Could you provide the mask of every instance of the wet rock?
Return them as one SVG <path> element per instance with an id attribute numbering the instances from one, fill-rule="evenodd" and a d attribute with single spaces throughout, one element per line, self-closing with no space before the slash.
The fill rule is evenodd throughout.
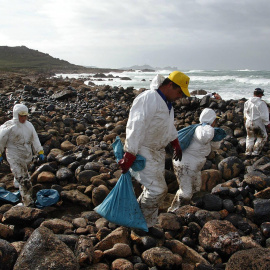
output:
<path id="1" fill-rule="evenodd" d="M 118 243 L 114 245 L 113 248 L 109 249 L 104 251 L 104 255 L 110 258 L 115 258 L 120 257 L 124 258 L 128 257 L 132 255 L 132 252 L 130 246 L 126 244 L 122 243 Z"/>
<path id="2" fill-rule="evenodd" d="M 222 220 L 224 221 L 218 220 L 213 220 L 206 223 L 200 232 L 199 237 L 199 242 L 201 246 L 207 250 L 215 251 L 224 256 L 228 256 L 232 254 L 241 249 L 242 241 L 238 232 L 236 228 L 228 221 Z"/>
<path id="3" fill-rule="evenodd" d="M 221 198 L 215 195 L 211 194 L 207 194 L 202 197 L 203 204 L 203 208 L 210 211 L 218 211 L 222 209 L 223 207 L 223 202 Z"/>
<path id="4" fill-rule="evenodd" d="M 67 181 L 71 182 L 74 176 L 73 172 L 69 169 L 64 167 L 62 168 L 60 168 L 56 173 L 56 178 L 60 181 L 64 181 L 69 180 Z"/>
<path id="5" fill-rule="evenodd" d="M 260 228 L 263 234 L 266 238 L 270 238 L 270 222 L 265 222 L 261 224 Z"/>
<path id="6" fill-rule="evenodd" d="M 121 243 L 129 245 L 129 232 L 127 228 L 123 227 L 120 227 L 116 229 L 108 235 L 96 245 L 94 246 L 95 250 L 100 250 L 104 251 L 113 248 L 113 246 L 117 243 Z"/>
<path id="7" fill-rule="evenodd" d="M 179 219 L 175 214 L 169 213 L 161 213 L 158 218 L 158 221 L 160 225 L 163 229 L 170 230 L 179 230 L 181 228 L 181 224 Z"/>
<path id="8" fill-rule="evenodd" d="M 38 219 L 46 216 L 46 214 L 44 211 L 39 209 L 21 206 L 15 206 L 11 208 L 6 212 L 5 212 L 1 221 L 7 224 L 11 224 L 15 225 L 19 224 L 22 226 L 26 226 L 32 224 L 34 221 Z"/>
<path id="9" fill-rule="evenodd" d="M 84 145 L 90 142 L 90 138 L 88 136 L 84 135 L 79 135 L 76 139 L 76 144 L 79 145 Z"/>
<path id="10" fill-rule="evenodd" d="M 76 146 L 75 145 L 68 141 L 63 141 L 65 142 L 61 143 L 61 148 L 63 151 L 67 151 L 75 149 Z"/>
<path id="11" fill-rule="evenodd" d="M 44 171 L 40 173 L 39 172 L 37 179 L 37 183 L 50 183 L 55 182 L 56 178 L 55 174 L 51 172 Z"/>
<path id="12" fill-rule="evenodd" d="M 250 187 L 255 189 L 256 190 L 260 191 L 266 188 L 270 185 L 269 180 L 267 176 L 259 172 L 253 171 L 250 173 L 245 175 L 244 182 L 244 183 L 249 185 Z"/>
<path id="13" fill-rule="evenodd" d="M 111 269 L 114 270 L 133 270 L 134 268 L 133 269 L 133 264 L 129 261 L 127 259 L 123 259 L 119 258 L 121 259 L 117 259 L 114 261 L 112 263 Z"/>
<path id="14" fill-rule="evenodd" d="M 92 194 L 92 202 L 94 206 L 96 206 L 102 203 L 105 198 L 106 198 L 110 191 L 109 190 L 105 185 L 101 185 L 93 189 Z"/>
<path id="15" fill-rule="evenodd" d="M 206 170 L 202 171 L 202 177 L 201 175 L 202 180 L 202 184 L 201 189 L 202 191 L 206 191 L 211 192 L 212 189 L 220 183 L 222 182 L 222 174 L 219 170 L 209 169 L 210 170 Z"/>
<path id="16" fill-rule="evenodd" d="M 221 171 L 223 179 L 228 180 L 237 177 L 244 169 L 244 165 L 242 161 L 239 158 L 235 157 L 230 157 L 223 159 L 218 165 L 218 169 Z"/>
<path id="17" fill-rule="evenodd" d="M 254 219 L 257 224 L 259 224 L 265 222 L 269 222 L 270 220 L 270 199 L 257 199 L 253 201 L 254 207 Z"/>
<path id="18" fill-rule="evenodd" d="M 75 252 L 74 252 L 80 265 L 81 266 L 85 266 L 90 265 L 93 263 L 94 259 L 94 250 L 93 243 L 90 237 L 81 235 L 78 240 L 75 247 Z"/>
<path id="19" fill-rule="evenodd" d="M 260 192 L 255 193 L 254 196 L 255 198 L 266 199 L 270 199 L 270 187 L 266 188 L 265 189 L 260 191 Z"/>
<path id="20" fill-rule="evenodd" d="M 28 240 L 20 254 L 14 266 L 14 270 L 39 269 L 48 269 L 52 268 L 61 270 L 74 270 L 79 269 L 79 265 L 76 258 L 71 250 L 61 241 L 48 229 L 44 227 L 40 227 L 34 231 Z"/>
<path id="21" fill-rule="evenodd" d="M 66 244 L 70 249 L 74 251 L 75 247 L 76 243 L 77 244 L 79 236 L 78 235 L 74 235 L 60 234 L 56 234 L 57 238 Z"/>
<path id="22" fill-rule="evenodd" d="M 56 234 L 60 234 L 65 232 L 67 230 L 71 230 L 73 229 L 73 225 L 67 221 L 66 221 L 59 219 L 49 219 L 51 220 L 47 220 L 41 223 L 40 227 L 45 227 L 51 230 Z"/>
<path id="23" fill-rule="evenodd" d="M 14 230 L 14 228 L 8 226 L 0 223 L 0 237 L 3 239 L 8 239 L 13 236 Z"/>
<path id="24" fill-rule="evenodd" d="M 90 207 L 92 202 L 90 198 L 82 193 L 78 190 L 70 190 L 68 191 L 62 191 L 61 193 L 61 197 L 63 200 L 67 200 L 70 201 L 75 204 L 81 205 L 88 208 Z"/>
<path id="25" fill-rule="evenodd" d="M 243 250 L 239 251 L 232 255 L 228 262 L 226 266 L 226 270 L 245 270 L 247 269 L 254 270 L 256 269 L 265 270 L 269 269 L 270 254 L 270 250 L 269 249 L 261 248 L 252 248 L 254 249 Z"/>
<path id="26" fill-rule="evenodd" d="M 3 270 L 12 270 L 16 268 L 13 268 L 14 265 L 18 256 L 18 254 L 16 250 L 10 243 L 3 239 L 0 239 L 0 269 Z"/>
<path id="27" fill-rule="evenodd" d="M 149 267 L 153 267 L 155 266 L 162 269 L 172 269 L 177 266 L 180 266 L 182 262 L 182 257 L 179 255 L 174 254 L 168 249 L 164 247 L 155 247 L 143 252 L 142 257 L 144 261 Z"/>
<path id="28" fill-rule="evenodd" d="M 88 185 L 91 183 L 91 179 L 94 175 L 95 176 L 99 174 L 95 171 L 91 170 L 83 170 L 85 171 L 81 171 L 77 176 L 78 183 L 86 185 Z"/>

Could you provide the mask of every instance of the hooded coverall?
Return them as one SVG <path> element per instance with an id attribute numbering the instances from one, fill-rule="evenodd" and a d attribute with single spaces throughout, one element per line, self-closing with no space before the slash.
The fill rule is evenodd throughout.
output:
<path id="1" fill-rule="evenodd" d="M 246 144 L 246 155 L 259 155 L 264 145 L 267 140 L 267 132 L 265 126 L 269 124 L 269 111 L 265 102 L 259 97 L 252 97 L 245 102 L 244 107 L 244 115 L 245 125 L 247 133 Z M 256 144 L 255 142 L 256 139 Z"/>
<path id="2" fill-rule="evenodd" d="M 210 153 L 212 149 L 218 149 L 220 146 L 220 142 L 216 142 L 212 141 L 214 134 L 214 129 L 211 125 L 216 118 L 216 113 L 211 109 L 207 108 L 202 111 L 200 118 L 200 123 L 206 125 L 201 125 L 197 127 L 194 134 L 190 144 L 183 152 L 182 161 L 177 161 L 173 160 L 173 164 L 175 173 L 179 186 L 179 188 L 170 207 L 168 208 L 168 212 L 175 212 L 184 203 L 189 203 L 194 193 L 199 192 L 201 187 L 201 170 L 206 162 L 206 158 Z"/>
<path id="3" fill-rule="evenodd" d="M 25 206 L 29 206 L 33 204 L 32 193 L 32 185 L 30 180 L 30 176 L 28 172 L 28 166 L 32 160 L 33 156 L 33 151 L 35 155 L 36 154 L 43 150 L 41 145 L 37 134 L 33 125 L 28 121 L 24 123 L 20 123 L 18 114 L 23 111 L 28 113 L 28 108 L 22 104 L 16 104 L 13 109 L 13 119 L 6 122 L 0 126 L 0 153 L 3 153 L 6 147 L 6 156 L 7 160 L 10 165 L 10 168 L 15 178 L 19 183 L 19 188 L 22 199 L 22 201 Z"/>
<path id="4" fill-rule="evenodd" d="M 139 197 L 138 201 L 149 228 L 157 223 L 158 209 L 160 204 L 166 196 L 168 189 L 164 176 L 165 172 L 165 147 L 172 141 L 177 138 L 177 131 L 174 125 L 174 111 L 172 107 L 170 112 L 165 102 L 156 90 L 151 89 L 144 92 L 137 96 L 134 101 L 130 111 L 129 118 L 126 129 L 125 151 L 134 155 L 139 154 L 146 158 L 146 165 L 144 169 L 136 173 L 136 179 L 144 186 L 143 191 Z"/>

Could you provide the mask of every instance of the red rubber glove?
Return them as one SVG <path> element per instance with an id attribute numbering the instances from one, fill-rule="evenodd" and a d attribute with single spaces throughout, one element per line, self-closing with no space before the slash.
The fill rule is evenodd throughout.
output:
<path id="1" fill-rule="evenodd" d="M 126 152 L 123 157 L 118 163 L 122 170 L 123 175 L 124 174 L 127 173 L 129 169 L 132 165 L 136 159 L 136 156 L 128 152 Z"/>
<path id="2" fill-rule="evenodd" d="M 171 144 L 174 149 L 173 159 L 177 161 L 177 160 L 181 161 L 182 157 L 182 151 L 178 138 L 174 139 L 176 140 L 171 141 Z"/>

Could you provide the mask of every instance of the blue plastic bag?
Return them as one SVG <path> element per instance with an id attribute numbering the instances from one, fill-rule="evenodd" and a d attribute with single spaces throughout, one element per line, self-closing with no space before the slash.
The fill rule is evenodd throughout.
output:
<path id="1" fill-rule="evenodd" d="M 4 189 L 3 187 L 0 187 L 0 200 L 7 202 L 17 203 L 19 201 L 20 193 L 21 192 L 17 191 L 13 193 Z"/>
<path id="2" fill-rule="evenodd" d="M 97 206 L 94 210 L 109 221 L 116 224 L 128 227 L 140 229 L 148 232 L 148 228 L 144 217 L 142 213 L 136 198 L 133 188 L 132 184 L 131 175 L 129 171 L 126 173 L 121 175 L 115 186 L 101 204 Z M 119 137 L 117 135 L 116 141 L 112 144 L 117 161 L 119 161 L 123 156 L 124 152 L 122 143 Z M 145 166 L 145 158 L 137 154 L 134 164 L 131 168 L 135 171 L 142 170 Z"/>
<path id="3" fill-rule="evenodd" d="M 226 137 L 227 135 L 225 130 L 221 128 L 215 127 L 214 130 L 214 139 L 213 137 L 212 141 L 220 141 Z"/>
<path id="4" fill-rule="evenodd" d="M 60 196 L 57 190 L 53 189 L 43 189 L 39 191 L 38 191 L 36 195 L 37 198 L 35 203 L 37 208 L 42 208 L 56 204 L 59 200 Z"/>
<path id="5" fill-rule="evenodd" d="M 178 138 L 182 151 L 186 149 L 190 144 L 192 140 L 196 129 L 200 124 L 193 124 L 178 131 Z M 212 141 L 220 141 L 224 138 L 225 138 L 227 134 L 226 134 L 225 130 L 221 129 L 222 128 L 215 127 L 214 130 L 214 139 L 213 137 Z M 204 122 L 202 125 L 206 125 Z"/>
<path id="6" fill-rule="evenodd" d="M 194 134 L 195 130 L 200 124 L 193 124 L 178 131 L 178 138 L 182 151 L 186 149 L 190 144 Z"/>

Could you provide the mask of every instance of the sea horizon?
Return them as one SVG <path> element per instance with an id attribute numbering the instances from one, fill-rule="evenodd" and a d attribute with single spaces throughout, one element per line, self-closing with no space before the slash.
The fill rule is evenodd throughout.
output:
<path id="1" fill-rule="evenodd" d="M 244 98 L 248 99 L 253 96 L 253 92 L 255 88 L 261 88 L 265 90 L 265 95 L 262 99 L 269 103 L 270 103 L 270 71 L 264 70 L 252 70 L 248 69 L 230 70 L 213 70 L 194 69 L 190 70 L 180 70 L 190 77 L 189 90 L 191 92 L 195 90 L 206 90 L 208 93 L 215 92 L 219 93 L 223 100 L 231 100 L 229 99 L 238 100 Z M 105 78 L 99 77 L 92 77 L 97 74 L 92 73 L 72 74 L 56 74 L 56 77 L 62 76 L 63 77 L 84 79 L 86 86 L 90 81 L 97 85 L 108 85 L 126 88 L 131 87 L 138 90 L 142 88 L 149 89 L 152 80 L 158 73 L 166 77 L 171 73 L 171 70 L 157 70 L 153 71 L 131 70 L 120 72 L 114 72 L 102 73 L 107 76 L 110 76 Z M 124 77 L 129 79 L 123 80 Z"/>

